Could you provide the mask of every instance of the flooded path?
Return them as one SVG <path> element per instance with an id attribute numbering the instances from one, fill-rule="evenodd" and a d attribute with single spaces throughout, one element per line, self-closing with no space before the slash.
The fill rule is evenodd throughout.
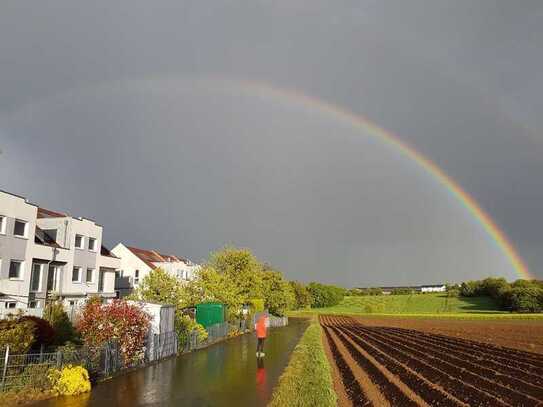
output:
<path id="1" fill-rule="evenodd" d="M 265 344 L 265 357 L 260 365 L 255 358 L 256 340 L 253 334 L 248 334 L 219 343 L 207 348 L 164 361 L 115 378 L 98 385 L 89 394 L 75 397 L 67 397 L 48 400 L 34 405 L 42 407 L 127 406 L 262 406 L 267 404 L 278 379 L 288 362 L 291 353 L 308 324 L 307 320 L 291 318 L 287 327 L 271 329 Z"/>

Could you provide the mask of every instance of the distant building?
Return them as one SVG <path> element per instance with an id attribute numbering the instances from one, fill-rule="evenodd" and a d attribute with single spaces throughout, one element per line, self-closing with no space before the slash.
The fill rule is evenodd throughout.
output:
<path id="1" fill-rule="evenodd" d="M 4 314 L 11 309 L 37 309 L 35 314 L 40 315 L 47 299 L 53 297 L 63 300 L 66 305 L 82 305 L 90 295 L 97 295 L 107 298 L 115 297 L 114 286 L 115 272 L 120 264 L 120 260 L 110 253 L 102 244 L 103 228 L 92 220 L 72 217 L 67 214 L 48 210 L 28 202 L 25 198 L 0 190 L 0 313 Z"/>
<path id="2" fill-rule="evenodd" d="M 446 285 L 442 284 L 437 284 L 439 285 L 424 285 L 420 287 L 422 293 L 437 292 L 445 292 L 446 290 Z"/>
<path id="3" fill-rule="evenodd" d="M 155 250 L 149 250 L 132 247 L 120 243 L 112 249 L 112 253 L 116 256 L 120 258 L 120 269 L 117 275 L 115 289 L 120 297 L 128 295 L 132 290 L 138 286 L 146 275 L 153 270 L 157 268 L 161 268 L 172 275 L 176 277 L 182 282 L 186 282 L 194 279 L 196 272 L 200 266 L 185 258 L 173 255 L 162 254 Z"/>

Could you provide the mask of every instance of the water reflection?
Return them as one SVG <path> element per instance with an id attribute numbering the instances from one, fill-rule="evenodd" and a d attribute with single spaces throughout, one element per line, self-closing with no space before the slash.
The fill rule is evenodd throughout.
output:
<path id="1" fill-rule="evenodd" d="M 53 399 L 36 404 L 49 407 L 118 406 L 232 406 L 258 406 L 267 404 L 277 380 L 287 363 L 291 352 L 307 326 L 307 321 L 292 319 L 288 327 L 269 330 L 266 348 L 266 357 L 256 360 L 256 338 L 249 334 L 214 345 L 206 349 L 163 361 L 154 365 L 118 377 L 97 385 L 89 395 Z"/>

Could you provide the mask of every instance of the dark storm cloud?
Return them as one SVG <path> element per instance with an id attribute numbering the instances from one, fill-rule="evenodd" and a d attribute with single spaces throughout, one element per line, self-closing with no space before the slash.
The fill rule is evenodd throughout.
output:
<path id="1" fill-rule="evenodd" d="M 295 88 L 364 115 L 396 133 L 436 161 L 469 191 L 509 234 L 536 273 L 542 266 L 539 210 L 543 202 L 542 121 L 541 93 L 543 89 L 540 21 L 543 5 L 538 1 L 480 3 L 448 1 L 334 2 L 297 0 L 289 2 L 253 1 L 92 2 L 3 3 L 0 17 L 0 108 L 3 112 L 0 133 L 4 151 L 0 184 L 6 189 L 101 220 L 113 239 L 183 251 L 196 258 L 229 241 L 253 247 L 269 261 L 283 266 L 291 277 L 336 279 L 347 284 L 451 279 L 456 265 L 467 275 L 494 268 L 505 275 L 504 263 L 472 225 L 451 233 L 450 239 L 469 234 L 487 258 L 459 259 L 463 246 L 446 239 L 453 223 L 441 221 L 439 215 L 467 219 L 467 215 L 441 195 L 439 204 L 428 183 L 411 174 L 420 194 L 439 208 L 428 224 L 419 211 L 421 201 L 410 197 L 415 186 L 405 187 L 405 163 L 387 171 L 361 152 L 367 147 L 357 145 L 358 159 L 321 136 L 316 143 L 284 144 L 284 153 L 254 158 L 266 134 L 273 140 L 278 133 L 317 132 L 318 128 L 303 126 L 286 113 L 249 101 L 245 117 L 227 104 L 238 101 L 191 89 L 199 104 L 166 90 L 150 95 L 121 87 L 119 80 L 168 76 L 186 78 L 212 76 L 265 80 L 279 86 Z M 250 216 L 241 228 L 227 206 L 240 206 L 237 197 L 258 190 L 243 208 Z M 406 200 L 404 207 L 385 205 L 381 217 L 374 215 L 383 202 Z M 262 126 L 267 108 L 274 119 L 288 124 Z M 359 175 L 368 168 L 385 172 L 376 178 Z M 338 189 L 332 201 L 321 188 L 326 184 Z M 281 221 L 293 223 L 291 233 L 280 233 Z M 441 248 L 430 238 L 433 232 L 444 237 Z M 367 268 L 381 272 L 356 276 L 354 271 Z M 78 152 L 93 158 L 82 167 Z M 391 196 L 378 189 L 384 179 L 387 183 Z M 348 191 L 358 189 L 366 194 L 348 198 Z M 252 139 L 245 134 L 250 128 L 261 136 Z M 346 270 L 331 277 L 330 269 Z M 342 134 L 343 130 L 330 128 L 328 132 Z M 257 172 L 265 160 L 267 171 Z M 265 191 L 275 191 L 277 196 L 267 197 Z M 174 216 L 179 225 L 172 225 L 169 216 Z M 155 236 L 162 229 L 168 237 Z"/>

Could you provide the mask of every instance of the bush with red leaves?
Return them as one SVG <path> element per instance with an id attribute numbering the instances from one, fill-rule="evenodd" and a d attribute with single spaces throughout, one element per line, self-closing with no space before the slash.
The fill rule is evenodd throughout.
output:
<path id="1" fill-rule="evenodd" d="M 138 306 L 127 302 L 123 300 L 115 300 L 109 304 L 101 304 L 99 300 L 91 299 L 86 305 L 78 321 L 77 328 L 81 335 L 84 342 L 88 347 L 97 349 L 109 341 L 117 341 L 124 359 L 125 364 L 130 364 L 143 358 L 145 351 L 144 342 L 149 328 L 151 317 Z"/>

